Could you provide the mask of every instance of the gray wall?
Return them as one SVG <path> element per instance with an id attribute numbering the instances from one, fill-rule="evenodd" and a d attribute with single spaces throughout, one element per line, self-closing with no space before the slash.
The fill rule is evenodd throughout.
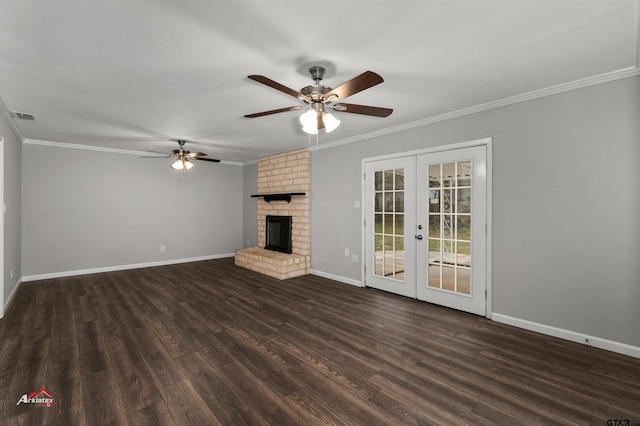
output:
<path id="1" fill-rule="evenodd" d="M 312 268 L 317 271 L 359 281 L 361 277 L 361 265 L 344 256 L 345 247 L 361 257 L 361 211 L 353 208 L 353 201 L 361 198 L 361 159 L 370 157 L 492 137 L 493 141 L 493 312 L 512 317 L 640 347 L 640 219 L 640 77 L 634 77 L 517 104 L 321 151 L 312 157 Z"/>
<path id="2" fill-rule="evenodd" d="M 2 302 L 4 306 L 16 287 L 22 274 L 21 267 L 21 143 L 2 116 L 0 120 L 0 137 L 4 137 L 4 201 L 7 205 L 8 209 L 4 216 L 4 285 Z M 13 278 L 11 278 L 11 270 L 13 270 Z"/>
<path id="3" fill-rule="evenodd" d="M 251 198 L 251 194 L 257 194 L 257 168 L 258 164 L 254 163 L 243 167 L 244 185 L 243 212 L 243 240 L 244 247 L 255 247 L 257 244 L 257 198 Z"/>
<path id="4" fill-rule="evenodd" d="M 238 214 L 243 208 L 243 169 L 239 166 L 201 162 L 183 176 L 169 168 L 168 159 L 144 159 L 137 156 L 27 144 L 23 144 L 23 189 L 22 275 L 28 276 L 194 258 L 232 253 L 242 246 L 242 217 Z M 160 252 L 160 245 L 166 245 L 166 252 Z"/>

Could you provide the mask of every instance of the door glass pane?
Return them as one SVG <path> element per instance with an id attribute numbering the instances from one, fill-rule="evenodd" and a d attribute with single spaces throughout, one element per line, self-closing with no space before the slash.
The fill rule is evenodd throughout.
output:
<path id="1" fill-rule="evenodd" d="M 395 217 L 395 234 L 398 235 L 404 235 L 404 215 L 400 214 L 396 214 Z"/>
<path id="2" fill-rule="evenodd" d="M 376 252 L 382 252 L 383 248 L 383 239 L 382 235 L 375 235 L 374 242 Z"/>
<path id="3" fill-rule="evenodd" d="M 395 177 L 395 182 L 394 189 L 397 190 L 404 190 L 404 171 L 403 169 L 399 169 L 394 172 L 396 172 Z"/>
<path id="4" fill-rule="evenodd" d="M 456 264 L 459 266 L 470 267 L 471 265 L 470 242 L 457 242 L 457 255 Z"/>
<path id="5" fill-rule="evenodd" d="M 390 214 L 385 214 L 384 217 L 384 226 L 383 233 L 386 235 L 393 235 L 393 225 L 394 215 Z"/>
<path id="6" fill-rule="evenodd" d="M 395 212 L 404 212 L 404 192 L 402 191 L 396 191 L 395 196 Z"/>
<path id="7" fill-rule="evenodd" d="M 441 244 L 440 246 L 441 240 L 439 239 L 429 239 L 429 262 L 441 262 Z"/>
<path id="8" fill-rule="evenodd" d="M 383 238 L 381 234 L 376 234 L 374 237 L 374 266 L 375 264 L 374 273 L 377 275 L 384 275 L 383 262 L 383 256 L 384 252 L 383 247 Z"/>
<path id="9" fill-rule="evenodd" d="M 457 271 L 457 292 L 467 294 L 471 294 L 470 287 L 471 289 L 470 282 L 470 269 L 458 268 Z"/>
<path id="10" fill-rule="evenodd" d="M 440 211 L 440 191 L 438 190 L 430 190 L 429 193 L 429 212 L 432 213 L 439 213 Z"/>
<path id="11" fill-rule="evenodd" d="M 428 220 L 429 226 L 428 287 L 469 295 L 471 287 L 470 282 L 471 254 L 471 189 L 472 181 L 471 170 L 472 166 L 471 161 L 436 164 L 429 165 L 429 187 Z"/>
<path id="12" fill-rule="evenodd" d="M 374 190 L 377 191 L 382 191 L 383 173 L 380 171 L 378 171 L 374 173 Z"/>
<path id="13" fill-rule="evenodd" d="M 471 225 L 470 221 L 471 219 L 470 215 L 457 215 L 457 226 L 456 224 L 457 238 L 458 240 L 462 240 L 469 241 L 471 236 Z"/>
<path id="14" fill-rule="evenodd" d="M 442 193 L 443 196 L 442 211 L 446 213 L 450 213 L 454 211 L 454 205 L 455 200 L 453 196 L 454 192 L 450 189 L 445 189 Z"/>
<path id="15" fill-rule="evenodd" d="M 442 237 L 448 239 L 453 238 L 453 215 L 442 215 Z"/>
<path id="16" fill-rule="evenodd" d="M 455 186 L 455 180 L 456 176 L 455 167 L 456 163 L 447 163 L 442 165 L 442 183 L 444 187 L 451 187 Z"/>
<path id="17" fill-rule="evenodd" d="M 375 194 L 374 211 L 377 212 L 382 212 L 383 210 L 383 193 L 377 193 Z"/>
<path id="18" fill-rule="evenodd" d="M 429 264 L 428 269 L 428 283 L 429 287 L 440 288 L 440 275 L 441 277 L 440 269 L 440 265 L 434 264 Z"/>
<path id="19" fill-rule="evenodd" d="M 429 188 L 439 188 L 441 185 L 441 165 L 437 164 L 438 165 L 430 165 L 429 168 Z"/>
<path id="20" fill-rule="evenodd" d="M 393 190 L 394 186 L 394 170 L 386 170 L 388 171 L 384 171 L 384 190 Z"/>
<path id="21" fill-rule="evenodd" d="M 429 237 L 440 238 L 441 238 L 440 229 L 441 222 L 440 217 L 440 215 L 432 214 L 430 215 L 429 216 Z"/>
<path id="22" fill-rule="evenodd" d="M 383 193 L 384 197 L 384 211 L 387 212 L 392 212 L 394 211 L 393 202 L 393 192 L 385 192 Z"/>
<path id="23" fill-rule="evenodd" d="M 471 211 L 470 206 L 471 208 L 471 192 L 470 188 L 457 189 L 457 213 L 470 213 Z"/>
<path id="24" fill-rule="evenodd" d="M 457 162 L 457 187 L 470 186 L 471 184 L 471 161 L 466 161 L 464 162 Z"/>
<path id="25" fill-rule="evenodd" d="M 445 290 L 455 291 L 456 282 L 455 277 L 456 267 L 444 266 L 442 268 L 442 284 L 441 288 Z"/>
<path id="26" fill-rule="evenodd" d="M 375 172 L 375 212 L 374 225 L 375 260 L 374 275 L 397 280 L 404 280 L 404 169 L 393 169 Z M 383 210 L 384 214 L 375 214 Z"/>

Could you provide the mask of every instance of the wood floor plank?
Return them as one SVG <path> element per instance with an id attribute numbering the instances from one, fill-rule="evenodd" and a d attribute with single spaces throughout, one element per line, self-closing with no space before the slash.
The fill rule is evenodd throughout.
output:
<path id="1" fill-rule="evenodd" d="M 232 258 L 47 280 L 21 284 L 0 325 L 0 425 L 58 424 L 169 425 L 214 424 L 231 425 L 290 424 L 295 425 L 504 424 L 527 425 L 567 424 L 606 424 L 609 419 L 628 419 L 630 424 L 640 423 L 640 360 L 493 322 L 479 317 L 375 290 L 350 286 L 312 275 L 280 281 L 235 266 Z M 53 408 L 16 403 L 22 394 L 45 388 L 55 395 Z"/>

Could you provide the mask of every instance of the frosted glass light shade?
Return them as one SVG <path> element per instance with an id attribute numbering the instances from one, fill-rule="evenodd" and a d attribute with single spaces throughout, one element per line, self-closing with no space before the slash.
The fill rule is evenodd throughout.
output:
<path id="1" fill-rule="evenodd" d="M 317 112 L 315 109 L 311 109 L 301 115 L 299 119 L 302 126 L 310 129 L 315 127 L 317 132 Z"/>
<path id="2" fill-rule="evenodd" d="M 330 132 L 334 130 L 339 126 L 341 122 L 331 114 L 326 112 L 324 112 L 322 118 L 323 118 L 323 122 L 325 126 L 326 132 Z"/>

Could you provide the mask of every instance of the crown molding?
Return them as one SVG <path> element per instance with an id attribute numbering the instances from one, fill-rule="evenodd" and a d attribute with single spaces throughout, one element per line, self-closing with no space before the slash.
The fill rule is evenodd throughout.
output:
<path id="1" fill-rule="evenodd" d="M 137 156 L 154 157 L 153 153 L 145 151 L 141 151 L 122 149 L 107 147 L 76 144 L 42 140 L 30 139 L 25 139 L 22 144 L 44 146 L 71 149 L 75 149 L 89 151 L 93 151 L 129 155 Z M 237 166 L 243 166 L 243 162 L 221 160 L 219 164 L 223 164 Z M 162 157 L 162 155 L 157 155 L 158 157 Z"/>
<path id="2" fill-rule="evenodd" d="M 22 142 L 26 139 L 25 138 L 22 132 L 15 122 L 11 114 L 11 112 L 6 105 L 0 96 L 0 115 L 5 121 L 11 129 L 17 138 Z"/>
<path id="3" fill-rule="evenodd" d="M 54 147 L 70 149 L 74 149 L 90 151 L 94 151 L 139 156 L 150 156 L 149 152 L 113 148 L 107 147 L 78 144 L 32 139 L 25 139 L 22 143 L 29 145 L 34 145 Z"/>
<path id="4" fill-rule="evenodd" d="M 561 84 L 490 102 L 438 115 L 407 123 L 347 138 L 310 147 L 310 151 L 315 151 L 339 146 L 355 142 L 395 133 L 436 123 L 480 112 L 528 101 L 588 87 L 640 75 L 640 65 L 619 70 Z"/>

